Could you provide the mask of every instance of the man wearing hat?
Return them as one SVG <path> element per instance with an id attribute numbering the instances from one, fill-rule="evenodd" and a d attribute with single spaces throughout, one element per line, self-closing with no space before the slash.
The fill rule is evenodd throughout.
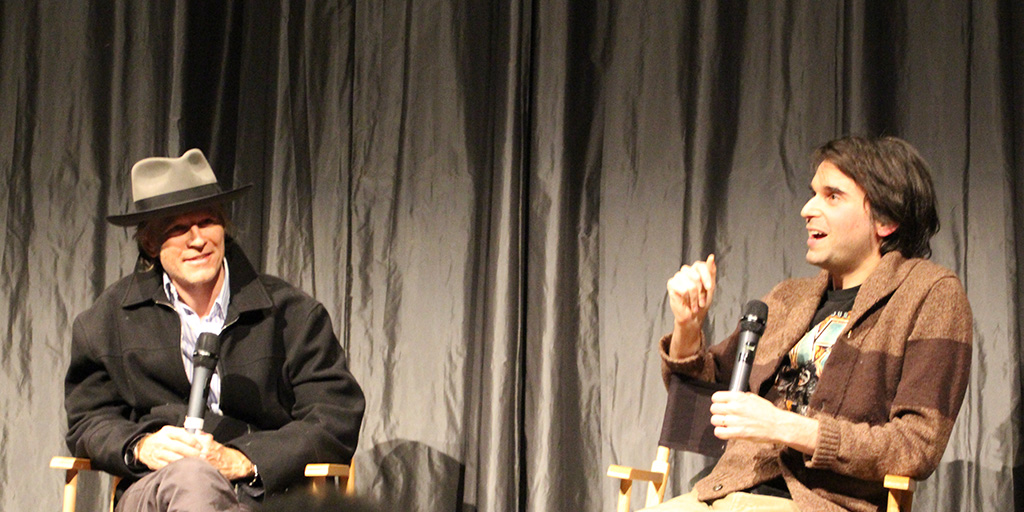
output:
<path id="1" fill-rule="evenodd" d="M 128 213 L 107 217 L 116 226 L 135 226 L 140 255 L 136 271 L 112 285 L 74 322 L 70 365 L 65 380 L 65 403 L 69 425 L 66 441 L 73 455 L 91 458 L 94 467 L 124 478 L 117 510 L 248 510 L 246 503 L 258 502 L 265 493 L 280 492 L 301 481 L 304 465 L 313 462 L 348 462 L 355 450 L 364 407 L 363 393 L 350 372 L 325 307 L 305 293 L 275 277 L 257 274 L 237 244 L 226 233 L 226 202 L 239 197 L 249 186 L 223 192 L 202 152 L 193 148 L 179 158 L 146 158 L 132 166 L 133 207 Z M 205 331 L 220 335 L 219 361 L 212 377 L 202 431 L 193 434 L 183 428 L 194 368 L 196 338 Z"/>

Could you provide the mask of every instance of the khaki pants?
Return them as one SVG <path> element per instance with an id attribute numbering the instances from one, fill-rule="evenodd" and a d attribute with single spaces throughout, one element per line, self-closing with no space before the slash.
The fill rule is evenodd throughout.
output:
<path id="1" fill-rule="evenodd" d="M 698 501 L 695 490 L 684 495 L 674 498 L 656 506 L 643 509 L 644 512 L 691 512 L 714 511 L 749 512 L 799 512 L 793 500 L 777 497 L 751 494 L 741 492 L 731 493 L 725 497 L 709 503 Z"/>

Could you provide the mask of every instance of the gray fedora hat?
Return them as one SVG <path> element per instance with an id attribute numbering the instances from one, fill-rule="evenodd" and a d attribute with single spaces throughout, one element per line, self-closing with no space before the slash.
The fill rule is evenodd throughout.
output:
<path id="1" fill-rule="evenodd" d="M 119 226 L 132 226 L 144 221 L 193 210 L 209 205 L 233 200 L 240 196 L 250 188 L 251 184 L 244 185 L 234 190 L 224 191 L 218 183 L 211 167 L 200 149 L 190 149 L 179 158 L 157 157 L 148 158 L 138 161 L 131 169 L 133 204 L 125 214 L 107 216 L 107 221 Z"/>

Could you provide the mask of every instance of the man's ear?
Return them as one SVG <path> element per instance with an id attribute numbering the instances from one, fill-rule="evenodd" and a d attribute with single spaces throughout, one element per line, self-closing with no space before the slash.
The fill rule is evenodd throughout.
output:
<path id="1" fill-rule="evenodd" d="M 876 233 L 879 238 L 886 238 L 897 230 L 899 224 L 892 223 L 884 224 L 876 221 Z"/>

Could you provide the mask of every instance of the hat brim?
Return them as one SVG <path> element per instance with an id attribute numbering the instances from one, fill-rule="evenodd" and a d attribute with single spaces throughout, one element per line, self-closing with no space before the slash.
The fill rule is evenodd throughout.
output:
<path id="1" fill-rule="evenodd" d="M 138 225 L 139 223 L 191 211 L 215 204 L 228 202 L 238 198 L 251 188 L 251 183 L 233 190 L 207 195 L 200 197 L 195 197 L 149 209 L 125 213 L 125 214 L 107 216 L 106 220 L 112 224 L 119 226 L 128 227 Z"/>

